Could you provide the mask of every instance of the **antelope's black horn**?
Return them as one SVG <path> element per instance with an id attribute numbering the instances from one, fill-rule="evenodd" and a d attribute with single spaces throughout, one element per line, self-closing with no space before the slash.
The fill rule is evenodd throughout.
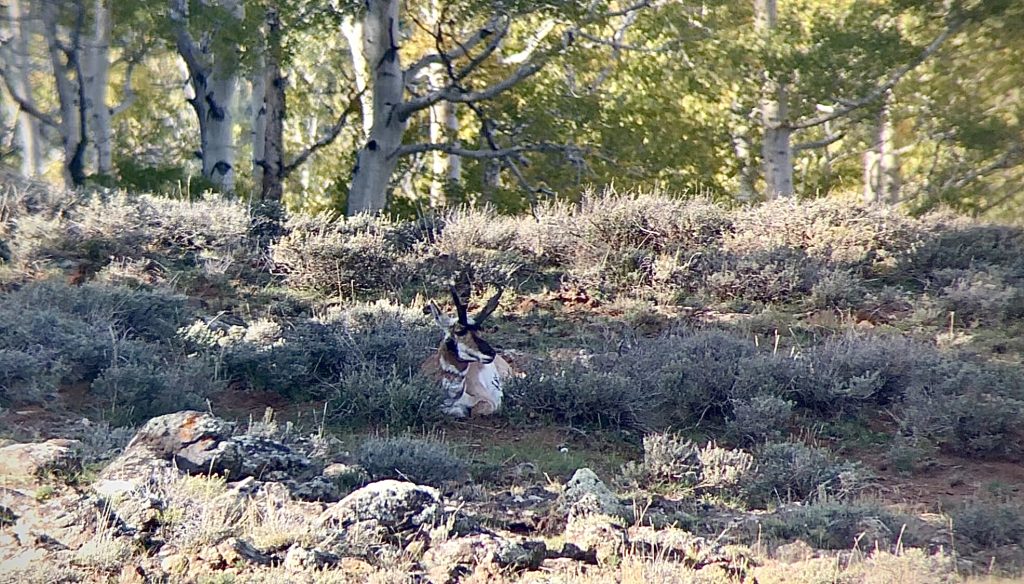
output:
<path id="1" fill-rule="evenodd" d="M 498 291 L 494 296 L 490 298 L 485 306 L 477 315 L 474 320 L 476 324 L 480 324 L 489 317 L 498 306 L 500 298 L 503 293 L 503 287 L 499 286 Z"/>
<path id="2" fill-rule="evenodd" d="M 457 311 L 459 323 L 464 326 L 468 326 L 468 321 L 467 306 L 461 300 L 455 286 L 451 284 L 450 288 L 450 292 Z"/>

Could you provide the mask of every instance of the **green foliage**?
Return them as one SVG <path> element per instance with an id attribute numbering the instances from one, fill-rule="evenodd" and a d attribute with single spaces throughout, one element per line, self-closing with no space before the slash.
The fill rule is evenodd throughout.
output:
<path id="1" fill-rule="evenodd" d="M 973 499 L 951 512 L 954 535 L 959 543 L 965 543 L 983 548 L 1024 544 L 1024 507 L 1019 503 L 986 499 Z"/>
<path id="2" fill-rule="evenodd" d="M 762 522 L 764 536 L 787 540 L 800 539 L 817 548 L 847 550 L 857 544 L 863 548 L 872 549 L 876 546 L 884 548 L 890 545 L 896 534 L 902 534 L 902 543 L 907 546 L 924 544 L 916 534 L 904 527 L 912 521 L 909 517 L 894 512 L 877 503 L 866 501 L 853 502 L 826 500 L 803 505 L 786 506 Z"/>
<path id="3" fill-rule="evenodd" d="M 87 386 L 89 403 L 80 406 L 105 412 L 117 423 L 126 423 L 180 409 L 184 405 L 201 406 L 204 398 L 221 387 L 214 379 L 214 372 L 203 360 L 187 358 L 174 340 L 174 332 L 188 316 L 183 297 L 163 292 L 150 292 L 90 284 L 74 287 L 49 281 L 27 285 L 7 295 L 0 311 L 0 386 L 0 399 L 8 403 L 37 403 L 51 400 L 62 388 Z"/>

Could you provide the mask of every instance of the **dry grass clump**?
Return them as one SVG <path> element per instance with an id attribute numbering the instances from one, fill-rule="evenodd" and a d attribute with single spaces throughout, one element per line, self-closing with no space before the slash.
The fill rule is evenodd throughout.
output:
<path id="1" fill-rule="evenodd" d="M 382 220 L 378 223 L 359 218 L 350 221 L 325 213 L 314 217 L 300 216 L 291 217 L 285 226 L 285 235 L 272 246 L 272 257 L 278 271 L 284 274 L 286 283 L 295 288 L 314 291 L 327 296 L 351 296 L 355 291 L 360 293 L 393 288 L 397 280 L 396 263 L 400 252 L 384 233 L 388 225 Z"/>

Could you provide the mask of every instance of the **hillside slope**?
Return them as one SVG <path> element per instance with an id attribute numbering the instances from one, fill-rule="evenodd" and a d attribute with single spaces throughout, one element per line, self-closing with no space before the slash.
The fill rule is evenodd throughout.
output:
<path id="1" fill-rule="evenodd" d="M 1024 448 L 1024 231 L 943 214 L 919 218 L 831 201 L 777 202 L 740 210 L 659 195 L 594 194 L 578 206 L 547 205 L 519 219 L 468 209 L 405 224 L 370 218 L 286 217 L 278 210 L 216 200 L 176 201 L 143 195 L 58 193 L 5 176 L 0 198 L 0 425 L 8 441 L 75 438 L 84 471 L 15 487 L 60 502 L 82 494 L 143 421 L 189 408 L 250 424 L 238 433 L 272 437 L 324 467 L 339 463 L 363 469 L 336 486 L 344 492 L 374 479 L 405 478 L 438 486 L 447 499 L 474 511 L 493 536 L 546 541 L 548 549 L 575 538 L 565 525 L 567 509 L 548 505 L 578 468 L 591 467 L 624 498 L 690 534 L 746 548 L 744 566 L 762 566 L 758 581 L 805 581 L 819 560 L 839 557 L 848 581 L 876 569 L 918 573 L 923 583 L 960 571 L 1017 571 L 1024 563 L 1024 500 L 1019 489 Z M 508 387 L 506 408 L 494 418 L 453 421 L 439 416 L 440 392 L 416 371 L 441 337 L 422 309 L 430 298 L 443 303 L 448 281 L 468 281 L 475 300 L 501 285 L 508 290 L 485 335 L 522 373 Z M 646 555 L 636 545 L 615 563 L 586 568 L 593 578 L 641 578 L 671 559 Z M 424 567 L 423 543 L 418 550 L 353 552 L 372 570 L 409 575 Z M 259 545 L 241 515 L 224 533 L 257 546 L 274 568 L 293 541 Z M 152 557 L 165 544 L 196 555 L 218 542 L 170 541 L 125 553 L 130 558 Z M 117 562 L 73 563 L 67 569 L 83 578 L 105 578 Z M 776 547 L 798 539 L 815 550 L 787 565 Z M 731 560 L 714 568 L 724 581 L 750 576 Z M 503 517 L 500 507 L 532 495 L 519 517 Z M 272 580 L 258 561 L 233 577 Z M 848 555 L 869 540 L 881 550 L 875 556 Z M 545 560 L 575 575 L 582 568 L 553 556 Z M 167 504 L 196 505 L 211 492 L 200 492 Z M 224 569 L 195 561 L 207 578 Z M 312 432 L 317 446 L 288 442 Z M 634 530 L 653 522 L 630 514 Z M 264 416 L 271 434 L 252 429 Z"/>

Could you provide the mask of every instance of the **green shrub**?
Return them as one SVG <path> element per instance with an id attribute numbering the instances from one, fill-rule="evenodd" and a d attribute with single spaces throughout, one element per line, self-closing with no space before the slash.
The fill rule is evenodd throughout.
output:
<path id="1" fill-rule="evenodd" d="M 704 281 L 703 290 L 710 297 L 723 301 L 740 299 L 750 301 L 768 303 L 781 303 L 798 301 L 809 293 L 817 280 L 821 265 L 800 248 L 779 247 L 765 250 L 756 250 L 742 254 L 721 254 L 716 261 L 716 265 Z"/>
<path id="2" fill-rule="evenodd" d="M 1024 455 L 1024 437 L 1021 430 L 1024 424 L 1024 378 L 1017 368 L 998 368 L 960 361 L 946 360 L 910 384 L 894 412 L 904 433 L 917 439 L 926 439 L 937 443 L 944 448 L 963 455 L 978 456 L 996 456 L 1018 461 Z"/>
<path id="3" fill-rule="evenodd" d="M 902 473 L 914 473 L 923 470 L 929 462 L 933 461 L 936 449 L 929 439 L 916 436 L 908 436 L 901 433 L 896 435 L 885 454 L 885 461 L 889 466 Z"/>
<path id="4" fill-rule="evenodd" d="M 692 333 L 662 338 L 648 343 L 634 355 L 629 356 L 639 370 L 650 371 L 656 380 L 654 385 L 640 384 L 656 390 L 662 400 L 659 409 L 675 424 L 692 424 L 704 419 L 723 419 L 733 399 L 747 395 L 747 391 L 754 391 L 753 384 L 737 384 L 746 365 L 757 360 L 756 348 L 751 342 L 725 333 L 713 331 L 701 331 Z"/>
<path id="5" fill-rule="evenodd" d="M 863 206 L 844 201 L 823 198 L 810 201 L 781 199 L 746 209 L 735 216 L 733 232 L 723 241 L 726 252 L 748 255 L 778 248 L 801 249 L 811 258 L 833 268 L 850 270 L 859 275 L 887 274 L 896 271 L 917 248 L 924 237 L 924 231 L 916 221 L 893 209 L 876 206 Z"/>
<path id="6" fill-rule="evenodd" d="M 926 278 L 935 272 L 947 269 L 965 270 L 982 265 L 997 265 L 1020 273 L 1024 263 L 1024 231 L 1017 227 L 981 223 L 975 220 L 946 213 L 937 213 L 922 217 L 921 221 L 926 230 L 927 235 L 911 256 L 906 259 L 905 271 L 913 275 Z"/>
<path id="7" fill-rule="evenodd" d="M 286 226 L 286 233 L 272 247 L 272 257 L 277 269 L 285 274 L 285 282 L 290 286 L 327 295 L 342 296 L 383 290 L 395 286 L 398 251 L 377 226 L 359 218 L 351 220 L 337 219 L 329 214 L 322 214 L 315 217 L 297 216 L 290 218 Z"/>
<path id="8" fill-rule="evenodd" d="M 864 335 L 851 333 L 833 337 L 808 351 L 806 357 L 813 373 L 797 386 L 795 394 L 800 404 L 822 412 L 835 413 L 862 407 L 866 404 L 886 405 L 899 398 L 913 383 L 933 376 L 935 370 L 944 360 L 934 348 L 903 337 L 887 335 Z"/>
<path id="9" fill-rule="evenodd" d="M 421 376 L 395 370 L 382 370 L 376 367 L 362 366 L 345 375 L 335 393 L 331 394 L 328 415 L 332 422 L 346 427 L 383 426 L 399 429 L 428 426 L 442 418 L 441 412 L 444 396 L 439 384 Z"/>
<path id="10" fill-rule="evenodd" d="M 199 361 L 185 361 L 173 335 L 181 319 L 188 314 L 183 297 L 163 292 L 149 292 L 96 284 L 73 287 L 54 282 L 40 282 L 27 285 L 7 295 L 0 309 L 0 361 L 8 364 L 0 368 L 0 387 L 4 388 L 3 401 L 38 402 L 54 396 L 61 387 L 85 384 L 91 387 L 90 403 L 75 405 L 112 414 L 120 424 L 180 409 L 183 405 L 202 406 L 204 398 L 219 387 L 214 381 L 214 373 Z"/>
<path id="11" fill-rule="evenodd" d="M 801 539 L 817 549 L 848 550 L 856 544 L 863 550 L 874 549 L 876 545 L 884 550 L 900 535 L 902 544 L 909 546 L 926 544 L 913 531 L 904 529 L 904 526 L 913 523 L 911 518 L 891 511 L 874 502 L 864 501 L 851 502 L 828 500 L 802 505 L 787 506 L 762 520 L 762 536 L 787 540 Z"/>
<path id="12" fill-rule="evenodd" d="M 446 482 L 460 480 L 468 476 L 468 468 L 465 462 L 453 455 L 449 448 L 440 442 L 406 437 L 393 437 L 391 438 L 376 438 L 365 441 L 359 448 L 357 454 L 358 463 L 367 471 L 373 480 L 392 479 L 399 479 L 427 485 L 440 486 Z"/>
<path id="13" fill-rule="evenodd" d="M 12 256 L 23 265 L 52 260 L 83 260 L 96 267 L 105 265 L 111 257 L 138 259 L 150 255 L 165 262 L 169 259 L 196 266 L 204 258 L 228 262 L 251 256 L 247 238 L 250 221 L 246 208 L 231 202 L 215 199 L 187 202 L 143 195 L 138 196 L 121 193 L 99 193 L 86 198 L 73 195 L 54 195 L 54 200 L 46 204 L 54 209 L 43 213 L 33 213 L 26 207 L 24 216 L 20 217 L 14 231 Z"/>
<path id="14" fill-rule="evenodd" d="M 89 322 L 98 322 L 113 327 L 114 334 L 127 334 L 152 341 L 166 340 L 174 336 L 178 328 L 192 317 L 193 311 L 187 307 L 187 297 L 164 290 L 136 290 L 124 287 L 90 283 L 75 287 L 52 281 L 48 281 L 26 286 L 8 296 L 8 302 L 28 308 L 35 307 L 48 307 L 74 318 Z"/>
<path id="15" fill-rule="evenodd" d="M 949 312 L 954 312 L 957 320 L 971 326 L 1004 324 L 1010 320 L 1024 318 L 1024 271 L 1013 274 L 1007 268 L 990 266 L 979 269 L 946 269 L 933 272 L 933 278 L 939 286 L 945 284 L 937 298 L 938 306 L 942 311 L 943 321 Z"/>
<path id="16" fill-rule="evenodd" d="M 195 349 L 216 357 L 224 377 L 245 387 L 276 392 L 293 399 L 313 399 L 329 401 L 329 414 L 335 422 L 348 425 L 370 424 L 419 425 L 437 419 L 442 396 L 439 387 L 415 374 L 439 335 L 420 312 L 380 302 L 376 304 L 360 304 L 330 311 L 320 319 L 292 320 L 261 319 L 242 326 L 224 328 L 201 320 L 181 330 L 181 335 Z"/>
<path id="17" fill-rule="evenodd" d="M 843 497 L 855 494 L 863 485 L 865 474 L 855 463 L 837 461 L 827 450 L 793 442 L 767 443 L 755 453 L 756 469 L 744 486 L 746 498 L 751 505 L 762 506 L 795 500 L 801 501 L 815 495 L 825 495 Z"/>
<path id="18" fill-rule="evenodd" d="M 537 365 L 528 370 L 525 377 L 510 379 L 505 389 L 509 409 L 521 417 L 543 416 L 555 422 L 591 428 L 618 428 L 640 430 L 657 425 L 657 408 L 661 398 L 657 391 L 639 384 L 632 372 L 622 365 L 599 366 L 587 363 L 573 362 L 565 365 L 549 364 Z"/>
<path id="19" fill-rule="evenodd" d="M 777 395 L 756 395 L 750 397 L 734 399 L 732 403 L 732 416 L 727 419 L 726 428 L 728 435 L 737 441 L 743 443 L 756 443 L 780 437 L 791 419 L 794 402 L 785 399 Z"/>
<path id="20" fill-rule="evenodd" d="M 192 359 L 173 361 L 155 352 L 158 348 L 141 342 L 127 342 L 118 346 L 118 356 L 112 365 L 104 369 L 91 385 L 91 392 L 99 401 L 98 406 L 108 413 L 108 417 L 115 423 L 136 423 L 160 415 L 185 409 L 204 409 L 205 399 L 217 391 L 223 389 L 223 384 L 216 380 L 214 368 L 204 360 Z"/>
<path id="21" fill-rule="evenodd" d="M 963 506 L 951 510 L 953 530 L 959 543 L 967 542 L 974 546 L 987 549 L 1008 545 L 1024 545 L 1024 505 L 1018 502 L 1004 501 L 995 501 L 983 499 L 968 500 Z"/>

